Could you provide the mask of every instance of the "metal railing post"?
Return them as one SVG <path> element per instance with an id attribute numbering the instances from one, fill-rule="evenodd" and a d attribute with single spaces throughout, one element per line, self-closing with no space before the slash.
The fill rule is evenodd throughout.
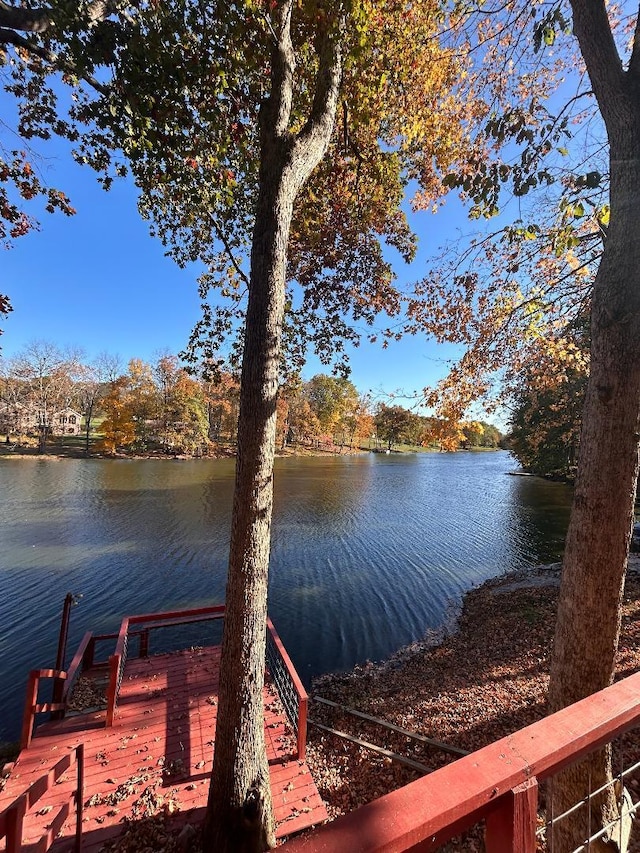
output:
<path id="1" fill-rule="evenodd" d="M 70 617 L 70 610 L 73 603 L 73 597 L 72 593 L 68 593 L 65 598 L 64 603 L 59 635 L 56 661 L 55 668 L 61 671 L 64 667 L 64 659 L 66 652 L 66 647 L 67 643 Z"/>
<path id="2" fill-rule="evenodd" d="M 55 669 L 59 670 L 63 670 L 67 644 L 70 619 L 70 611 L 74 601 L 74 597 L 72 593 L 67 593 L 64 602 L 59 635 Z M 52 699 L 53 703 L 61 703 L 63 700 L 64 686 L 65 688 L 64 680 L 55 679 L 52 694 Z M 64 711 L 56 711 L 51 713 L 51 719 L 60 719 L 64 717 Z"/>
<path id="3" fill-rule="evenodd" d="M 77 773 L 76 808 L 75 853 L 80 853 L 82 846 L 82 826 L 84 802 L 84 744 L 80 743 L 76 749 Z"/>

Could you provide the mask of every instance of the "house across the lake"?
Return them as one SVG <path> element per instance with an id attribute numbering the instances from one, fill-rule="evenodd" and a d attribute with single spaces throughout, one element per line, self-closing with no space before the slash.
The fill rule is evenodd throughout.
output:
<path id="1" fill-rule="evenodd" d="M 69 407 L 49 412 L 33 405 L 17 403 L 12 404 L 6 403 L 0 409 L 0 433 L 11 434 L 40 434 L 45 427 L 49 434 L 58 435 L 77 435 L 81 432 L 82 414 Z"/>

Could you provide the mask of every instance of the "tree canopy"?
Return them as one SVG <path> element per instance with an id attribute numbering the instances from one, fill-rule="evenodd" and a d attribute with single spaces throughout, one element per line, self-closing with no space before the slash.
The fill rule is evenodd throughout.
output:
<path id="1" fill-rule="evenodd" d="M 216 361 L 222 340 L 241 325 L 248 287 L 250 245 L 257 199 L 260 139 L 259 110 L 269 91 L 275 5 L 257 1 L 198 4 L 187 0 L 159 4 L 91 3 L 82 9 L 54 3 L 27 10 L 0 8 L 0 44 L 6 44 L 4 75 L 20 109 L 19 133 L 27 150 L 28 142 L 58 134 L 70 140 L 77 160 L 96 169 L 106 190 L 118 176 L 130 173 L 140 191 L 140 211 L 178 263 L 204 262 L 205 271 L 199 280 L 204 315 L 192 338 L 192 356 L 199 348 Z M 289 129 L 299 132 L 312 111 L 319 59 L 315 39 L 326 36 L 339 14 L 345 17 L 341 49 L 346 57 L 337 118 L 327 154 L 303 190 L 294 213 L 288 255 L 289 296 L 285 335 L 291 366 L 298 369 L 310 344 L 326 363 L 344 358 L 344 339 L 357 344 L 361 327 L 372 325 L 379 311 L 396 316 L 403 302 L 382 244 L 394 247 L 406 261 L 412 258 L 416 247 L 400 203 L 418 180 L 422 205 L 431 203 L 444 194 L 442 175 L 471 156 L 469 130 L 487 106 L 462 88 L 467 62 L 455 40 L 439 35 L 447 20 L 439 0 L 421 0 L 408 6 L 400 0 L 360 1 L 347 4 L 308 2 L 292 8 L 291 44 L 295 62 Z M 4 151 L 4 190 L 13 183 L 13 206 L 2 208 L 9 217 L 27 217 L 21 199 L 36 194 L 9 168 L 12 152 Z M 25 168 L 35 177 L 38 168 L 27 157 Z M 62 195 L 51 189 L 54 207 L 62 205 Z"/>
<path id="2" fill-rule="evenodd" d="M 521 372 L 518 385 L 513 387 L 513 397 L 509 420 L 508 448 L 526 470 L 536 474 L 566 476 L 574 473 L 577 461 L 584 395 L 588 378 L 588 370 L 560 363 L 555 359 L 548 363 L 543 352 Z"/>
<path id="3" fill-rule="evenodd" d="M 0 42 L 7 47 L 5 67 L 20 108 L 19 132 L 25 140 L 57 134 L 71 140 L 78 160 L 96 168 L 106 189 L 116 177 L 130 171 L 140 191 L 140 211 L 179 264 L 200 260 L 206 269 L 200 280 L 204 317 L 191 343 L 215 362 L 221 340 L 241 321 L 247 296 L 240 396 L 239 449 L 232 529 L 216 758 L 205 838 L 210 847 L 240 849 L 235 835 L 247 809 L 259 819 L 241 838 L 257 850 L 273 842 L 262 728 L 256 726 L 264 644 L 278 377 L 284 340 L 294 367 L 311 342 L 324 360 L 342 356 L 345 340 L 358 341 L 354 323 L 372 326 L 378 314 L 410 313 L 408 324 L 389 323 L 382 336 L 421 330 L 465 344 L 466 352 L 441 390 L 449 392 L 446 422 L 456 425 L 471 397 L 487 391 L 491 375 L 508 360 L 515 372 L 533 340 L 569 362 L 581 354 L 565 342 L 567 324 L 592 302 L 591 375 L 587 392 L 575 510 L 570 529 L 560 610 L 565 626 L 577 599 L 587 602 L 580 624 L 591 625 L 603 600 L 592 592 L 600 561 L 612 562 L 607 628 L 591 655 L 591 670 L 576 665 L 579 649 L 566 631 L 559 631 L 551 690 L 554 707 L 605 684 L 615 646 L 614 603 L 619 596 L 637 471 L 638 371 L 637 321 L 637 249 L 628 236 L 637 233 L 640 138 L 637 99 L 638 55 L 634 43 L 624 69 L 619 48 L 626 34 L 599 0 L 573 0 L 574 29 L 609 141 L 610 209 L 600 193 L 605 186 L 596 156 L 564 168 L 572 116 L 562 106 L 552 114 L 548 98 L 563 68 L 555 51 L 568 24 L 560 8 L 498 3 L 469 9 L 457 4 L 448 15 L 437 0 L 369 2 L 196 2 L 179 0 L 141 5 L 94 0 L 84 5 L 0 6 Z M 415 206 L 435 205 L 448 187 L 459 187 L 478 218 L 496 216 L 505 188 L 518 199 L 541 187 L 557 199 L 540 206 L 550 217 L 523 215 L 494 239 L 475 244 L 450 268 L 419 283 L 408 298 L 396 287 L 383 243 L 411 259 L 415 245 L 400 203 L 416 185 Z M 5 185 L 27 198 L 30 172 L 11 151 L 1 167 Z M 585 549 L 580 528 L 594 529 L 607 502 L 611 506 L 598 547 Z M 19 205 L 10 199 L 2 207 L 10 229 L 20 221 Z M 214 285 L 229 301 L 218 307 L 206 301 Z M 492 275 L 481 280 L 478 251 L 483 253 Z M 60 194 L 48 196 L 51 207 L 71 210 Z M 565 101 L 580 108 L 585 90 L 581 87 Z M 604 243 L 603 257 L 595 280 L 593 262 Z M 468 12 L 480 16 L 472 29 Z"/>

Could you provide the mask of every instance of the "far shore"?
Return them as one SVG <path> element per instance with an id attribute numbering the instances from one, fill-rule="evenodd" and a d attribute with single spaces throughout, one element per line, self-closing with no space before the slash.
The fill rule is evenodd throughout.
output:
<path id="1" fill-rule="evenodd" d="M 218 447 L 207 454 L 200 455 L 158 452 L 130 453 L 117 452 L 113 454 L 89 450 L 88 454 L 78 446 L 60 447 L 53 451 L 38 452 L 37 447 L 18 447 L 10 449 L 0 442 L 0 460 L 43 460 L 56 461 L 64 459 L 139 460 L 182 461 L 234 458 L 236 454 L 234 449 L 224 446 Z M 394 448 L 390 450 L 376 448 L 327 445 L 320 447 L 312 447 L 300 445 L 282 448 L 276 451 L 276 458 L 344 456 L 365 455 L 372 453 L 387 454 L 440 453 L 439 449 L 434 447 Z M 501 448 L 470 447 L 462 448 L 454 452 L 494 452 Z"/>
<path id="2" fill-rule="evenodd" d="M 91 451 L 87 454 L 83 451 L 76 448 L 69 448 L 69 452 L 47 452 L 39 453 L 35 448 L 23 449 L 16 451 L 6 451 L 0 444 L 0 459 L 15 460 L 35 460 L 58 461 L 66 459 L 103 460 L 144 460 L 171 461 L 213 460 L 236 457 L 235 451 L 227 448 L 219 449 L 208 454 L 199 456 L 187 454 L 153 453 L 141 453 L 137 454 L 119 453 L 111 454 Z M 306 447 L 288 448 L 276 452 L 276 458 L 299 457 L 312 457 L 358 455 L 366 454 L 372 452 L 364 448 L 336 448 L 310 448 Z"/>

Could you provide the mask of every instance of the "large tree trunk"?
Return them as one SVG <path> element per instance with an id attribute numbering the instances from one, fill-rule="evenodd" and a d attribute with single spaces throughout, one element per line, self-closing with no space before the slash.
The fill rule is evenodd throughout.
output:
<path id="1" fill-rule="evenodd" d="M 343 29 L 341 20 L 320 39 L 319 64 L 314 101 L 308 122 L 296 136 L 289 132 L 295 61 L 290 35 L 291 0 L 277 7 L 278 37 L 272 56 L 272 92 L 260 111 L 261 146 L 260 181 L 252 245 L 250 281 L 241 379 L 237 461 L 221 664 L 219 698 L 212 778 L 203 835 L 203 850 L 218 853 L 258 853 L 275 845 L 275 830 L 264 735 L 263 689 L 267 619 L 267 599 L 279 367 L 286 286 L 287 246 L 295 198 L 327 150 L 332 133 L 342 73 L 341 46 Z"/>
<path id="2" fill-rule="evenodd" d="M 637 125 L 638 103 L 632 111 L 625 110 L 616 129 L 614 121 L 609 121 L 611 184 L 611 219 L 595 284 L 592 307 L 591 369 L 584 409 L 577 478 L 564 559 L 550 682 L 550 709 L 554 711 L 608 686 L 613 678 L 619 633 L 621 606 L 633 518 L 638 466 L 640 395 L 640 130 Z M 591 760 L 562 773 L 553 783 L 553 811 L 557 815 L 612 778 L 609 749 L 592 756 Z M 592 821 L 588 827 L 587 808 L 555 827 L 553 851 L 572 850 L 619 813 L 613 785 L 591 804 Z M 593 850 L 610 850 L 619 848 L 620 826 L 592 845 Z"/>

